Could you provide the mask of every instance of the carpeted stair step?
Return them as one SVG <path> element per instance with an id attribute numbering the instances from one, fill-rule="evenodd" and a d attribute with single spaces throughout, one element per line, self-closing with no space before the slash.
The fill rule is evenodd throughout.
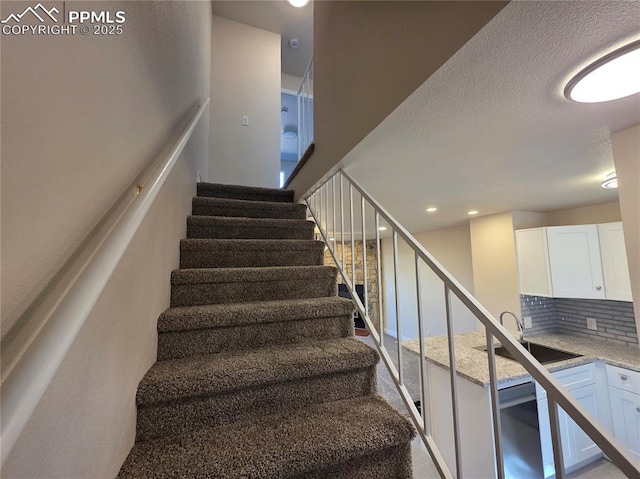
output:
<path id="1" fill-rule="evenodd" d="M 291 266 L 323 265 L 325 242 L 309 240 L 293 240 L 285 239 L 279 240 L 231 239 L 185 239 L 180 242 L 180 268 L 222 268 L 245 267 Z"/>
<path id="2" fill-rule="evenodd" d="M 203 197 L 194 197 L 192 201 L 192 215 L 235 217 L 268 218 L 291 219 L 297 219 L 302 220 L 306 219 L 306 206 L 302 204 L 298 204 L 282 202 L 272 202 L 226 199 Z"/>
<path id="3" fill-rule="evenodd" d="M 257 187 L 251 187 L 235 185 L 230 185 L 211 183 L 197 183 L 197 196 L 202 197 L 210 197 L 245 200 L 276 202 L 293 202 L 294 194 L 293 190 L 274 189 Z"/>
<path id="4" fill-rule="evenodd" d="M 415 433 L 408 421 L 377 396 L 365 396 L 357 399 L 324 403 L 272 415 L 252 417 L 240 422 L 196 430 L 181 436 L 168 437 L 136 443 L 120 471 L 118 479 L 167 478 L 257 479 L 408 479 L 412 478 L 410 442 Z"/>
<path id="5" fill-rule="evenodd" d="M 138 416 L 137 427 L 138 440 L 184 433 L 194 428 L 225 423 L 263 414 L 270 414 L 315 403 L 339 400 L 373 394 L 376 390 L 375 364 L 379 361 L 377 352 L 354 338 L 337 339 L 276 346 L 266 348 L 156 362 L 141 381 L 137 393 Z"/>
<path id="6" fill-rule="evenodd" d="M 325 297 L 337 295 L 337 268 L 330 266 L 290 266 L 284 267 L 234 268 L 204 269 L 182 269 L 173 271 L 171 277 L 171 307 L 190 306 L 206 304 L 232 303 Z"/>
<path id="7" fill-rule="evenodd" d="M 299 219 L 252 218 L 234 217 L 198 216 L 188 216 L 187 221 L 187 238 L 234 239 L 287 239 L 310 240 L 314 239 L 314 232 L 315 224 L 311 221 Z"/>
<path id="8" fill-rule="evenodd" d="M 216 353 L 226 351 L 243 350 L 262 347 L 353 336 L 353 314 L 355 310 L 352 301 L 339 297 L 320 298 L 264 302 L 208 305 L 171 308 L 162 313 L 158 321 L 158 361 L 163 360 Z"/>

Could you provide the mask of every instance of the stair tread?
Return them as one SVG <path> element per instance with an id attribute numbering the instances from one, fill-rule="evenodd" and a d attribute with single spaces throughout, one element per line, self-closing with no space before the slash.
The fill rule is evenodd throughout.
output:
<path id="1" fill-rule="evenodd" d="M 218 215 L 214 216 L 206 216 L 192 215 L 187 218 L 187 238 L 256 239 L 297 239 L 310 240 L 314 239 L 315 223 L 304 218 L 305 212 L 300 219 L 257 217 L 248 217 L 239 215 L 234 211 L 235 216 L 217 216 L 225 213 L 221 211 L 216 211 Z M 284 215 L 297 217 L 297 215 Z"/>
<path id="2" fill-rule="evenodd" d="M 315 222 L 304 219 L 290 219 L 268 218 L 235 217 L 196 215 L 191 215 L 187 217 L 187 225 L 206 226 L 212 225 L 227 226 L 260 226 L 266 228 L 291 228 L 298 227 L 311 228 L 315 227 Z"/>
<path id="3" fill-rule="evenodd" d="M 246 282 L 258 282 L 290 280 L 295 280 L 337 277 L 337 269 L 332 266 L 273 266 L 271 267 L 213 268 L 178 269 L 171 272 L 171 281 L 172 285 L 187 284 L 200 284 Z"/>
<path id="4" fill-rule="evenodd" d="M 306 205 L 296 203 L 276 202 L 238 199 L 209 197 L 194 197 L 192 201 L 192 205 L 215 205 L 229 208 L 248 209 L 272 209 L 278 211 L 301 210 L 306 211 Z"/>
<path id="5" fill-rule="evenodd" d="M 181 240 L 180 247 L 182 251 L 203 250 L 237 251 L 242 250 L 265 251 L 296 250 L 323 250 L 325 246 L 324 242 L 313 240 L 279 239 L 196 239 L 190 238 Z"/>
<path id="6" fill-rule="evenodd" d="M 354 338 L 338 338 L 340 339 L 317 341 L 277 346 L 260 349 L 228 352 L 204 356 L 190 357 L 156 362 L 150 369 L 139 384 L 136 400 L 138 404 L 152 404 L 217 393 L 268 384 L 291 381 L 303 378 L 371 367 L 378 363 L 378 352 Z"/>
<path id="7" fill-rule="evenodd" d="M 355 310 L 353 303 L 348 299 L 336 297 L 319 298 L 241 303 L 189 306 L 170 308 L 162 313 L 158 321 L 158 332 L 164 332 L 227 327 L 271 322 L 292 321 L 300 319 L 313 319 L 352 314 Z"/>
<path id="8" fill-rule="evenodd" d="M 198 196 L 207 197 L 207 194 L 211 194 L 235 196 L 257 196 L 277 198 L 281 201 L 293 202 L 294 191 L 280 189 L 227 184 L 200 182 L 197 186 Z"/>
<path id="9" fill-rule="evenodd" d="M 406 443 L 412 439 L 415 433 L 407 420 L 377 396 L 365 396 L 361 398 L 312 405 L 308 407 L 255 418 L 221 426 L 200 429 L 188 434 L 137 443 L 120 471 L 119 478 L 148 478 L 188 477 L 228 479 L 271 479 L 298 476 Z"/>

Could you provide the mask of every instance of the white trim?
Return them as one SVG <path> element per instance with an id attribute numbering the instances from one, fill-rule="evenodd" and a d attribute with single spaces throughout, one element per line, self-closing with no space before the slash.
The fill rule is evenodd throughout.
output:
<path id="1" fill-rule="evenodd" d="M 48 298 L 53 307 L 44 311 L 35 309 L 35 313 L 28 318 L 41 324 L 29 338 L 18 354 L 3 365 L 2 379 L 1 442 L 1 465 L 5 462 L 67 353 L 94 306 L 157 195 L 180 156 L 209 103 L 208 97 L 199 107 L 175 145 L 166 156 L 155 158 L 149 168 L 150 173 L 134 182 L 134 192 L 128 191 L 100 223 L 110 224 L 96 240 L 83 245 L 74 256 L 79 259 L 69 268 L 77 272 L 68 279 L 60 297 Z"/>

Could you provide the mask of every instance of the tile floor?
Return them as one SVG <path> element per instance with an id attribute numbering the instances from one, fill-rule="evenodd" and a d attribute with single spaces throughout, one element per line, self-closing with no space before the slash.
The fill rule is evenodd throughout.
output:
<path id="1" fill-rule="evenodd" d="M 573 473 L 566 475 L 566 479 L 625 479 L 627 476 L 620 471 L 617 467 L 606 459 L 603 458 Z"/>

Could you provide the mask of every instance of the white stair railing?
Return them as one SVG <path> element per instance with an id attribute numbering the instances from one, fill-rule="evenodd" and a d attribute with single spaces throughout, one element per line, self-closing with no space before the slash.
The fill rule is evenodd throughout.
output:
<path id="1" fill-rule="evenodd" d="M 297 147 L 298 151 L 297 160 L 299 161 L 313 142 L 314 137 L 313 122 L 313 57 L 305 70 L 302 82 L 297 94 L 298 116 L 298 140 Z"/>
<path id="2" fill-rule="evenodd" d="M 343 170 L 339 170 L 332 176 L 315 186 L 304 195 L 304 199 L 340 273 L 407 408 L 411 418 L 438 471 L 443 478 L 462 478 L 464 459 L 461 446 L 462 440 L 476 440 L 461 436 L 456 360 L 452 311 L 452 299 L 456 298 L 482 324 L 486 338 L 487 360 L 491 409 L 495 476 L 501 479 L 505 477 L 495 356 L 495 339 L 499 341 L 547 393 L 550 426 L 556 479 L 565 477 L 558 414 L 558 405 L 593 440 L 602 451 L 627 477 L 640 478 L 640 472 L 630 454 L 607 432 L 600 429 L 597 423 L 590 415 L 546 369 L 454 278 L 447 272 L 429 252 L 370 195 Z M 423 290 L 421 269 L 424 264 L 442 281 L 446 318 L 453 438 L 455 457 L 453 467 L 449 467 L 442 454 L 442 446 L 431 433 L 429 411 L 427 406 L 424 316 L 421 294 Z M 399 276 L 398 243 L 400 239 L 413 251 L 415 270 L 412 292 L 417 292 L 417 324 L 419 347 L 419 376 L 421 408 L 419 412 L 407 388 L 404 371 L 399 299 L 401 291 Z M 397 350 L 398 368 L 394 364 L 385 344 L 382 305 L 380 219 L 391 228 L 393 275 L 395 295 Z M 378 315 L 376 322 L 370 316 L 370 302 L 367 296 L 368 284 L 371 280 L 367 266 L 367 237 L 375 237 L 376 278 Z M 356 272 L 356 246 L 362 245 L 362 272 Z M 365 296 L 360 300 L 355 290 L 356 278 L 360 273 Z M 367 210 L 373 213 L 373 227 L 367 235 Z M 351 259 L 345 258 L 345 244 L 351 248 Z M 359 207 L 354 208 L 354 197 L 359 197 Z"/>

